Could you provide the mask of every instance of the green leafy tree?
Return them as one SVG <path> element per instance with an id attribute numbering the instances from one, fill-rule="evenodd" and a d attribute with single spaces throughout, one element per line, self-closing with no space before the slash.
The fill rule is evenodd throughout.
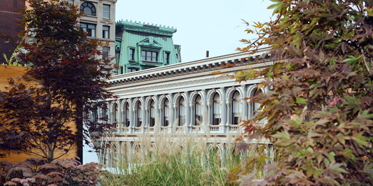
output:
<path id="1" fill-rule="evenodd" d="M 79 27 L 78 20 L 83 13 L 79 12 L 78 8 L 63 1 L 55 0 L 51 1 L 35 0 L 26 0 L 31 8 L 23 10 L 23 24 L 27 29 L 21 36 L 31 31 L 35 39 L 34 43 L 23 43 L 17 57 L 21 60 L 17 63 L 30 65 L 22 79 L 24 81 L 19 83 L 10 78 L 10 85 L 7 91 L 0 93 L 0 128 L 3 129 L 0 141 L 8 146 L 0 146 L 7 150 L 15 150 L 44 158 L 49 162 L 66 154 L 74 145 L 78 143 L 78 155 L 82 155 L 81 148 L 84 142 L 88 144 L 89 132 L 102 132 L 111 126 L 93 121 L 86 121 L 87 129 L 83 129 L 83 120 L 87 119 L 88 113 L 98 107 L 103 107 L 102 103 L 96 103 L 91 100 L 105 100 L 113 95 L 104 89 L 109 85 L 106 81 L 111 75 L 113 67 L 110 59 L 104 57 L 100 59 L 101 53 L 99 49 L 104 45 L 96 39 L 88 39 L 87 34 Z M 65 152 L 56 155 L 56 151 Z M 33 82 L 38 82 L 34 86 Z"/>
<path id="2" fill-rule="evenodd" d="M 264 79 L 258 86 L 269 86 L 273 89 L 266 94 L 254 97 L 250 100 L 261 103 L 261 112 L 254 118 L 243 123 L 246 134 L 265 137 L 272 140 L 274 146 L 278 151 L 278 160 L 267 166 L 267 176 L 262 180 L 255 180 L 255 174 L 250 172 L 251 162 L 247 162 L 245 168 L 241 169 L 240 176 L 240 182 L 251 185 L 370 185 L 373 181 L 373 165 L 372 161 L 373 151 L 373 74 L 371 66 L 373 57 L 373 2 L 369 0 L 314 0 L 310 1 L 290 0 L 270 0 L 275 3 L 267 8 L 274 9 L 273 14 L 276 20 L 265 23 L 254 23 L 254 29 L 247 29 L 247 33 L 256 33 L 259 37 L 257 41 L 242 40 L 250 45 L 240 50 L 255 52 L 260 46 L 271 45 L 271 54 L 278 59 L 285 59 L 267 68 L 257 71 L 250 69 L 237 72 L 235 77 L 238 82 L 263 77 Z M 255 124 L 264 119 L 268 121 L 264 127 Z M 264 153 L 257 153 L 258 158 L 264 156 Z M 240 145 L 240 150 L 245 149 L 245 145 Z"/>

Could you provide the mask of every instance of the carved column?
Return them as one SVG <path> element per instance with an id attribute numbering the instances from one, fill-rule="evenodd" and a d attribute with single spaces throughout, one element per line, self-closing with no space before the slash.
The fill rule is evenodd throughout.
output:
<path id="1" fill-rule="evenodd" d="M 185 113 L 186 111 L 185 116 L 185 125 L 190 126 L 190 113 L 189 98 L 189 92 L 185 92 Z"/>
<path id="2" fill-rule="evenodd" d="M 207 124 L 208 126 L 212 125 L 213 117 L 213 112 L 215 112 L 211 109 L 213 102 L 212 100 L 211 102 L 211 98 L 205 98 L 208 100 L 206 101 L 207 107 L 207 113 L 206 111 L 207 115 Z"/>
<path id="3" fill-rule="evenodd" d="M 159 129 L 160 127 L 161 126 L 157 126 L 161 124 L 160 115 L 160 111 L 159 109 L 160 105 L 159 96 L 157 95 L 155 95 L 155 127 Z"/>
<path id="4" fill-rule="evenodd" d="M 135 105 L 134 100 L 132 97 L 129 102 L 130 102 L 130 123 L 131 133 L 134 133 L 135 121 Z"/>
<path id="5" fill-rule="evenodd" d="M 203 126 L 207 126 L 208 117 L 207 108 L 206 92 L 206 91 L 204 88 L 201 92 L 202 94 L 202 98 L 201 96 L 202 102 L 202 124 Z"/>
<path id="6" fill-rule="evenodd" d="M 241 102 L 242 106 L 241 121 L 249 119 L 248 118 L 248 108 L 247 101 L 242 99 L 240 102 Z M 245 98 L 247 95 L 247 90 L 245 85 L 242 85 L 241 88 L 243 93 L 242 98 Z"/>
<path id="7" fill-rule="evenodd" d="M 173 115 L 174 117 L 174 112 L 175 112 L 173 108 L 173 94 L 171 93 L 168 95 L 170 96 L 169 105 L 169 113 L 170 111 L 169 116 L 169 127 L 170 131 L 168 132 L 171 132 L 171 130 L 174 124 L 174 119 Z"/>
<path id="8" fill-rule="evenodd" d="M 107 104 L 107 110 L 106 114 L 107 112 L 107 117 L 108 123 L 112 124 L 111 115 L 112 117 L 112 104 L 113 103 L 109 102 Z"/>
<path id="9" fill-rule="evenodd" d="M 226 100 L 225 102 L 226 98 L 226 91 L 225 87 L 222 87 L 220 88 L 221 92 L 221 97 L 220 101 L 221 105 L 221 121 L 220 125 L 226 125 L 227 121 L 227 111 Z"/>
<path id="10" fill-rule="evenodd" d="M 121 119 L 121 115 L 122 111 L 121 113 L 122 108 L 120 104 L 121 102 L 121 100 L 117 100 L 116 102 L 117 104 L 118 110 L 116 114 L 117 120 L 117 132 L 119 133 L 123 131 L 121 131 L 122 127 L 121 122 L 122 121 Z"/>
<path id="11" fill-rule="evenodd" d="M 145 105 L 145 101 L 144 97 L 141 97 L 140 99 L 142 103 L 141 102 L 142 109 L 141 107 L 142 116 L 141 114 L 142 120 L 142 126 L 144 130 L 141 132 L 145 132 L 146 127 L 145 118 L 146 112 Z"/>
<path id="12" fill-rule="evenodd" d="M 150 119 L 149 120 L 150 114 L 150 110 L 149 105 L 150 99 L 146 104 L 146 101 L 144 101 L 145 111 L 145 115 L 143 115 L 143 116 L 144 131 L 145 133 L 148 127 L 149 127 L 149 123 Z M 143 99 L 146 100 L 146 98 Z"/>

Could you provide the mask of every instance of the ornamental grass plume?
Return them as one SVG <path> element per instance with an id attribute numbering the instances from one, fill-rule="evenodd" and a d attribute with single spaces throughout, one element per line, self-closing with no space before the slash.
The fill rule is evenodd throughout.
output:
<path id="1" fill-rule="evenodd" d="M 177 126 L 177 119 L 173 126 L 161 127 L 158 116 L 157 116 L 154 132 L 138 133 L 135 138 L 127 135 L 120 136 L 109 133 L 101 142 L 101 146 L 105 147 L 107 143 L 112 145 L 99 153 L 100 162 L 106 162 L 106 171 L 101 176 L 101 184 L 108 186 L 121 184 L 122 185 L 233 185 L 236 183 L 228 183 L 227 177 L 230 171 L 237 166 L 242 166 L 240 159 L 250 159 L 255 152 L 259 145 L 253 145 L 247 148 L 247 153 L 238 153 L 234 149 L 233 141 L 239 136 L 240 130 L 236 133 L 228 133 L 224 140 L 230 140 L 229 146 L 223 147 L 219 144 L 223 144 L 222 140 L 217 138 L 208 132 L 210 126 L 203 126 L 200 121 L 192 133 L 187 132 L 187 126 Z M 266 172 L 258 166 L 252 169 L 257 178 L 261 178 Z M 263 147 L 268 145 L 262 144 Z M 223 150 L 220 148 L 227 148 Z M 260 143 L 260 141 L 254 141 Z"/>

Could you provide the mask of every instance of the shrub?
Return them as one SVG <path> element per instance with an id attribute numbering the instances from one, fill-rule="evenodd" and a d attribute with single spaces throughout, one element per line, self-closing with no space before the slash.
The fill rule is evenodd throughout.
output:
<path id="1" fill-rule="evenodd" d="M 193 133 L 187 133 L 186 126 L 182 127 L 176 127 L 176 123 L 173 127 L 163 128 L 162 132 L 157 124 L 153 132 L 139 134 L 131 140 L 119 142 L 120 140 L 114 135 L 108 135 L 99 142 L 104 147 L 108 144 L 112 144 L 100 153 L 101 162 L 106 162 L 106 171 L 102 176 L 102 184 L 106 186 L 117 185 L 119 183 L 123 185 L 231 185 L 236 183 L 228 183 L 227 177 L 230 170 L 236 166 L 240 166 L 240 159 L 251 158 L 256 152 L 258 146 L 268 146 L 260 143 L 251 144 L 247 149 L 246 153 L 236 153 L 233 142 L 240 132 L 228 134 L 227 138 L 225 138 L 228 142 L 224 143 L 208 133 L 200 133 L 196 131 L 208 131 L 207 127 L 202 126 Z M 251 170 L 256 172 L 263 177 L 265 173 L 258 165 Z M 176 132 L 170 133 L 171 130 Z"/>
<path id="2" fill-rule="evenodd" d="M 11 163 L 5 161 L 0 163 L 1 176 L 2 184 L 9 186 L 13 185 L 16 186 L 24 185 L 33 186 L 56 185 L 84 185 L 82 186 L 96 185 L 98 181 L 99 175 L 100 165 L 96 163 L 89 163 L 82 166 L 79 161 L 72 159 L 58 159 L 46 164 L 45 160 L 38 158 L 31 158 L 24 161 L 11 164 Z M 7 182 L 4 184 L 5 180 Z"/>
<path id="3" fill-rule="evenodd" d="M 258 32 L 259 38 L 256 47 L 266 45 L 272 45 L 271 54 L 287 60 L 279 61 L 271 66 L 258 71 L 251 69 L 243 70 L 236 74 L 237 81 L 258 78 L 264 79 L 258 86 L 271 88 L 267 95 L 256 96 L 251 100 L 262 104 L 261 112 L 253 119 L 244 123 L 246 133 L 252 135 L 259 134 L 271 139 L 280 154 L 277 162 L 267 166 L 268 175 L 263 180 L 254 182 L 250 174 L 246 175 L 240 174 L 242 184 L 259 185 L 372 185 L 373 181 L 373 99 L 373 75 L 372 70 L 373 60 L 373 2 L 365 0 L 358 1 L 352 0 L 316 0 L 308 1 L 286 0 L 271 0 L 275 3 L 269 7 L 274 9 L 273 14 L 278 17 L 276 21 L 265 23 L 255 23 L 256 31 L 248 29 L 247 33 Z M 264 119 L 268 121 L 264 127 L 256 126 L 255 123 Z M 254 45 L 250 45 L 247 49 L 252 49 Z"/>

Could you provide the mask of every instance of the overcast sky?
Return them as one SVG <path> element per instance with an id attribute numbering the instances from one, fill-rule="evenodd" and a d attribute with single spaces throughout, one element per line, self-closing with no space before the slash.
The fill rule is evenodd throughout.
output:
<path id="1" fill-rule="evenodd" d="M 206 54 L 206 50 L 210 50 L 210 57 L 222 55 L 237 52 L 235 48 L 244 46 L 238 41 L 241 39 L 252 39 L 257 36 L 251 35 L 244 34 L 246 27 L 242 20 L 243 19 L 251 23 L 254 21 L 261 21 L 259 22 L 269 21 L 273 11 L 266 8 L 272 3 L 268 0 L 181 0 L 138 0 L 134 1 L 122 0 L 118 0 L 116 4 L 116 21 L 123 19 L 176 27 L 178 31 L 173 35 L 174 43 L 181 45 L 181 53 L 182 61 L 185 62 L 205 58 Z"/>

